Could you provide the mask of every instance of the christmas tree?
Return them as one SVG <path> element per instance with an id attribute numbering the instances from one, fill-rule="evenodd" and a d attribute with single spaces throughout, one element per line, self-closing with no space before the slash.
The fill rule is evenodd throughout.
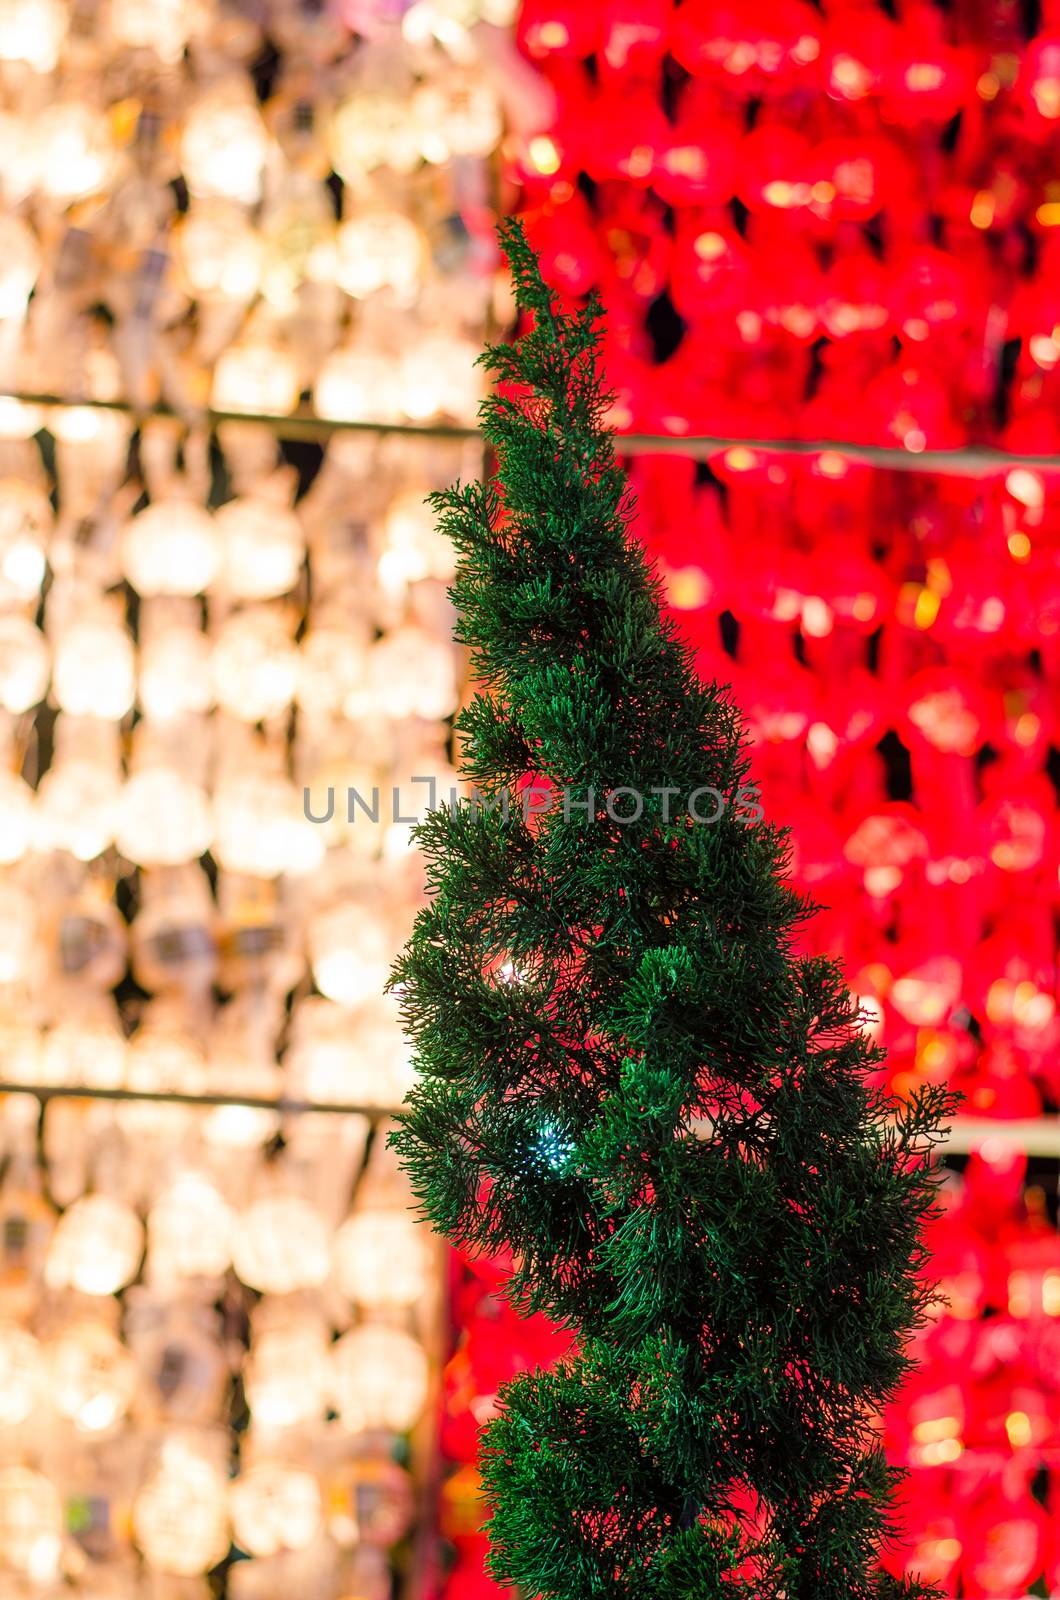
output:
<path id="1" fill-rule="evenodd" d="M 544 1310 L 574 1333 L 573 1353 L 552 1371 L 525 1374 L 506 1386 L 482 1451 L 494 1576 L 546 1600 L 745 1597 L 750 1600 L 855 1600 L 909 1592 L 877 1569 L 894 1483 L 872 1421 L 907 1369 L 906 1336 L 925 1313 L 920 1227 L 933 1202 L 932 1144 L 950 1107 L 944 1090 L 927 1086 L 899 1108 L 875 1088 L 879 1060 L 836 963 L 796 956 L 792 935 L 813 909 L 785 881 L 786 836 L 753 803 L 740 718 L 726 689 L 698 681 L 689 651 L 661 613 L 658 583 L 629 534 L 632 500 L 605 424 L 597 303 L 568 315 L 556 305 L 518 224 L 501 230 L 520 306 L 533 325 L 515 345 L 488 348 L 483 360 L 499 382 L 481 417 L 498 465 L 493 483 L 460 485 L 435 497 L 441 525 L 460 553 L 453 595 L 481 691 L 457 721 L 470 797 L 431 812 L 421 829 L 430 895 L 394 975 L 421 1073 L 396 1140 L 424 1212 L 450 1239 L 475 1252 L 511 1252 L 510 1294 L 520 1310 Z"/>

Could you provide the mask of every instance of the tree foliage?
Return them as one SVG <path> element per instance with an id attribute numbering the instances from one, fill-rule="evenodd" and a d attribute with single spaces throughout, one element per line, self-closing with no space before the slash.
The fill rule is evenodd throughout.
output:
<path id="1" fill-rule="evenodd" d="M 950 1102 L 932 1087 L 897 1108 L 873 1087 L 878 1059 L 837 965 L 795 955 L 792 935 L 812 910 L 785 878 L 786 835 L 746 802 L 747 761 L 740 718 L 726 688 L 698 681 L 689 651 L 662 615 L 657 581 L 628 531 L 633 504 L 608 431 L 598 359 L 599 307 L 561 314 L 517 223 L 502 230 L 520 306 L 533 325 L 515 345 L 488 348 L 483 360 L 498 382 L 481 420 L 498 465 L 493 483 L 466 483 L 434 497 L 441 525 L 459 550 L 453 597 L 481 690 L 457 723 L 472 797 L 432 812 L 421 828 L 431 892 L 394 974 L 421 1075 L 396 1138 L 423 1212 L 449 1238 L 474 1252 L 511 1251 L 510 1297 L 524 1311 L 544 1310 L 577 1335 L 573 1353 L 552 1371 L 525 1374 L 504 1388 L 502 1414 L 486 1429 L 483 1468 L 495 1576 L 545 1600 L 876 1600 L 908 1592 L 877 1567 L 895 1477 L 879 1450 L 872 1417 L 906 1371 L 905 1342 L 927 1303 L 919 1229 L 933 1202 L 930 1148 Z M 694 821 L 688 798 L 709 786 L 725 797 L 715 822 Z M 529 781 L 543 792 L 524 805 L 516 792 Z"/>

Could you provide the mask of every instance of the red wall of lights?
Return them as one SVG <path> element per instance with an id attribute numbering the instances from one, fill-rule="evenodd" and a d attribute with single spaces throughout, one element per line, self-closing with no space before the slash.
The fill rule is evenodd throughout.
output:
<path id="1" fill-rule="evenodd" d="M 974 442 L 1037 454 L 1060 448 L 1060 7 L 967 0 L 948 6 L 698 0 L 524 0 L 519 43 L 551 85 L 556 111 L 551 127 L 512 138 L 508 157 L 530 233 L 562 294 L 600 289 L 610 318 L 606 357 L 619 429 L 758 440 L 787 437 L 898 445 L 910 452 Z M 731 680 L 748 719 L 767 810 L 793 827 L 793 876 L 826 907 L 807 933 L 814 947 L 842 958 L 889 1051 L 886 1076 L 899 1095 L 919 1082 L 948 1080 L 964 1091 L 968 1115 L 1032 1119 L 1060 1108 L 1057 931 L 1060 908 L 1060 471 L 1019 464 L 978 479 L 867 469 L 826 450 L 801 461 L 738 443 L 699 465 L 678 456 L 637 457 L 633 465 L 645 539 L 705 674 Z M 886 1559 L 959 1597 L 1060 1594 L 1060 1238 L 1056 1226 L 1057 1167 L 989 1139 L 956 1169 L 931 1240 L 948 1307 L 915 1341 L 920 1369 L 881 1422 L 892 1459 L 908 1467 L 907 1544 Z M 484 1577 L 473 1464 L 475 1435 L 504 1376 L 554 1356 L 563 1341 L 542 1322 L 520 1324 L 497 1298 L 498 1265 L 454 1264 L 455 1351 L 448 1370 L 442 1442 L 452 1465 L 442 1520 L 457 1557 L 445 1594 L 457 1600 L 496 1592 Z"/>

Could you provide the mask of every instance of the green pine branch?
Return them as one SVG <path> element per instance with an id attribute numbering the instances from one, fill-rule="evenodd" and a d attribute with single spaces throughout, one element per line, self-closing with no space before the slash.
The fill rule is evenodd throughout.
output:
<path id="1" fill-rule="evenodd" d="M 577 1334 L 577 1351 L 550 1372 L 526 1374 L 505 1387 L 503 1414 L 486 1430 L 483 1462 L 495 1576 L 545 1600 L 880 1600 L 908 1592 L 880 1574 L 877 1551 L 889 1528 L 894 1474 L 883 1462 L 870 1419 L 906 1373 L 905 1340 L 927 1309 L 920 1232 L 934 1195 L 930 1152 L 952 1102 L 935 1088 L 897 1109 L 870 1086 L 878 1060 L 837 966 L 793 955 L 792 932 L 812 911 L 785 880 L 786 835 L 743 803 L 748 767 L 740 718 L 727 689 L 697 679 L 690 654 L 662 614 L 657 581 L 627 531 L 634 506 L 606 427 L 596 302 L 572 315 L 559 311 L 517 222 L 501 230 L 520 306 L 533 323 L 517 344 L 485 351 L 498 388 L 482 409 L 483 432 L 496 454 L 496 479 L 434 496 L 440 523 L 459 551 L 453 598 L 482 690 L 456 724 L 473 796 L 422 825 L 430 897 L 394 973 L 420 1076 L 395 1139 L 425 1216 L 470 1251 L 512 1252 L 511 1299 L 525 1311 L 542 1310 Z M 687 798 L 710 785 L 724 798 L 715 822 L 693 821 Z M 515 786 L 550 781 L 550 809 L 524 808 Z M 643 797 L 640 815 L 622 822 L 607 805 L 616 789 Z"/>

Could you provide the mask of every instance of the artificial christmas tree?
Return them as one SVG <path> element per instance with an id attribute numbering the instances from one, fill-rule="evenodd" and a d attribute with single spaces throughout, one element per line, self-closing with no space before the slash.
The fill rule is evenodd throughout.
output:
<path id="1" fill-rule="evenodd" d="M 576 1352 L 548 1372 L 523 1375 L 503 1390 L 504 1412 L 487 1430 L 483 1461 L 495 1576 L 546 1600 L 676 1600 L 684 1596 L 851 1600 L 910 1592 L 877 1568 L 894 1480 L 874 1435 L 874 1413 L 905 1372 L 904 1340 L 927 1304 L 919 1229 L 932 1204 L 931 1144 L 950 1105 L 944 1089 L 928 1086 L 899 1108 L 873 1087 L 878 1059 L 837 965 L 793 953 L 793 931 L 812 910 L 784 881 L 785 833 L 764 820 L 749 789 L 739 715 L 725 689 L 697 681 L 690 654 L 661 615 L 657 584 L 627 530 L 633 507 L 603 419 L 607 402 L 597 366 L 597 307 L 561 314 L 517 223 L 502 231 L 520 305 L 534 324 L 516 346 L 489 348 L 484 360 L 501 385 L 482 410 L 484 434 L 497 453 L 497 479 L 437 495 L 441 523 L 460 553 L 454 597 L 482 690 L 457 722 L 472 797 L 432 812 L 421 830 L 432 893 L 395 973 L 421 1076 L 396 1139 L 426 1215 L 451 1238 L 476 1251 L 511 1251 L 510 1297 L 522 1310 L 544 1310 L 577 1335 Z"/>

